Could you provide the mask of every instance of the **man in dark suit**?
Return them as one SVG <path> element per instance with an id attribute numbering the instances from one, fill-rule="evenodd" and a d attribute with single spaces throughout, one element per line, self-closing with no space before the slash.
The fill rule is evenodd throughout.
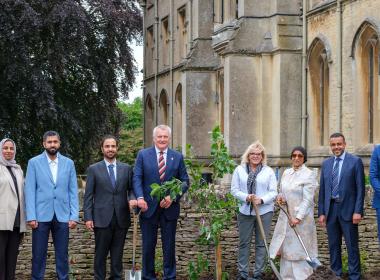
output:
<path id="1" fill-rule="evenodd" d="M 349 276 L 349 280 L 360 279 L 360 255 L 358 241 L 358 225 L 363 216 L 363 208 L 365 191 L 364 174 L 364 167 L 361 159 L 345 151 L 346 144 L 344 135 L 340 133 L 335 133 L 330 136 L 330 147 L 334 155 L 323 162 L 321 170 L 318 209 L 319 222 L 323 227 L 327 226 L 327 231 L 329 247 L 331 268 L 339 278 L 342 274 L 342 264 L 341 253 L 342 235 L 343 235 L 347 246 L 348 256 Z"/>
<path id="2" fill-rule="evenodd" d="M 148 280 L 156 279 L 154 266 L 155 256 L 155 250 L 157 239 L 158 225 L 161 229 L 161 233 L 163 256 L 164 279 L 176 279 L 175 238 L 177 221 L 180 211 L 179 197 L 173 201 L 167 195 L 163 200 L 158 201 L 150 196 L 151 188 L 151 184 L 156 183 L 161 184 L 174 178 L 181 180 L 183 193 L 187 191 L 189 180 L 186 170 L 182 154 L 178 152 L 168 148 L 170 142 L 171 132 L 170 126 L 160 125 L 153 130 L 153 138 L 154 146 L 143 150 L 139 151 L 134 169 L 133 183 L 135 195 L 138 199 L 138 205 L 143 211 L 140 220 L 140 224 L 142 235 L 142 247 L 143 254 L 142 259 L 143 275 L 143 279 Z"/>
<path id="3" fill-rule="evenodd" d="M 118 147 L 118 141 L 114 136 L 108 135 L 103 138 L 101 145 L 101 149 L 105 159 L 90 166 L 87 171 L 86 188 L 84 198 L 84 217 L 87 229 L 95 231 L 95 248 L 94 271 L 94 279 L 104 280 L 106 276 L 106 259 L 109 252 L 111 259 L 111 279 L 123 279 L 123 274 L 122 259 L 125 240 L 130 222 L 130 212 L 129 207 L 134 207 L 138 204 L 134 197 L 132 189 L 132 170 L 127 164 L 117 161 L 116 158 Z"/>

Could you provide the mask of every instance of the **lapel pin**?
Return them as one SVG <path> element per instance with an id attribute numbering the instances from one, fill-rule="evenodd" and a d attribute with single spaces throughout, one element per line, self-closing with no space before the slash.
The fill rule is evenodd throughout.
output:
<path id="1" fill-rule="evenodd" d="M 172 156 L 171 158 L 172 162 L 174 159 Z"/>

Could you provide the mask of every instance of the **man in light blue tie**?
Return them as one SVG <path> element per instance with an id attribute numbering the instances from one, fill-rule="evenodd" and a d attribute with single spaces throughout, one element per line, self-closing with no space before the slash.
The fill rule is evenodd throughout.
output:
<path id="1" fill-rule="evenodd" d="M 330 147 L 334 155 L 324 161 L 321 168 L 318 210 L 319 221 L 320 225 L 327 228 L 328 241 L 329 247 L 331 268 L 338 278 L 342 276 L 342 262 L 341 255 L 342 235 L 347 246 L 348 256 L 349 280 L 360 279 L 360 255 L 358 241 L 358 225 L 363 216 L 363 209 L 365 189 L 364 176 L 364 167 L 361 159 L 345 151 L 346 144 L 344 135 L 340 133 L 335 133 L 330 136 Z"/>
<path id="2" fill-rule="evenodd" d="M 54 131 L 47 131 L 43 136 L 43 144 L 45 151 L 41 154 L 29 160 L 27 170 L 24 190 L 26 219 L 29 225 L 32 229 L 32 280 L 40 280 L 44 279 L 49 234 L 52 233 L 53 240 L 55 251 L 57 279 L 62 280 L 68 280 L 69 266 L 68 255 L 69 229 L 75 228 L 79 215 L 77 178 L 73 161 L 59 153 L 60 143 L 60 137 L 58 133 Z"/>

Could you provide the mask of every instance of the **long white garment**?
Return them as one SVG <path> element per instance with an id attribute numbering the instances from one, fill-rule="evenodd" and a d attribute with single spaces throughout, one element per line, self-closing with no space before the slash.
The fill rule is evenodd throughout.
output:
<path id="1" fill-rule="evenodd" d="M 318 253 L 317 246 L 316 228 L 314 218 L 314 195 L 317 184 L 316 178 L 312 171 L 304 165 L 296 171 L 292 168 L 285 170 L 281 180 L 280 191 L 285 198 L 288 204 L 289 211 L 292 217 L 300 219 L 301 223 L 297 225 L 297 229 L 311 257 L 317 257 Z M 306 259 L 306 254 L 293 230 L 290 226 L 286 215 L 281 210 L 280 212 L 273 235 L 269 250 L 271 258 L 275 258 L 277 253 L 281 253 L 281 261 L 284 265 L 281 268 L 281 274 L 288 275 L 297 274 L 296 270 L 291 272 L 285 268 L 292 269 L 297 268 L 297 270 L 302 270 L 302 275 L 306 275 L 305 270 L 312 274 L 312 270 L 308 266 L 306 262 L 299 262 Z M 306 278 L 301 277 L 296 277 L 297 280 Z M 285 262 L 295 262 L 293 265 Z M 305 265 L 302 268 L 302 263 Z"/>

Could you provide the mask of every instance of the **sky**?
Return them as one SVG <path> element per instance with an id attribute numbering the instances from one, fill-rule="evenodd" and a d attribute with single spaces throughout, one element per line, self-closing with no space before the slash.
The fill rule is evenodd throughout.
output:
<path id="1" fill-rule="evenodd" d="M 129 99 L 124 101 L 128 102 L 126 103 L 131 103 L 137 97 L 142 97 L 142 91 L 143 93 L 141 86 L 142 85 L 143 73 L 141 73 L 141 71 L 143 67 L 143 46 L 141 45 L 134 45 L 133 50 L 135 59 L 137 64 L 138 72 L 136 77 L 136 81 L 132 90 L 129 94 Z"/>

